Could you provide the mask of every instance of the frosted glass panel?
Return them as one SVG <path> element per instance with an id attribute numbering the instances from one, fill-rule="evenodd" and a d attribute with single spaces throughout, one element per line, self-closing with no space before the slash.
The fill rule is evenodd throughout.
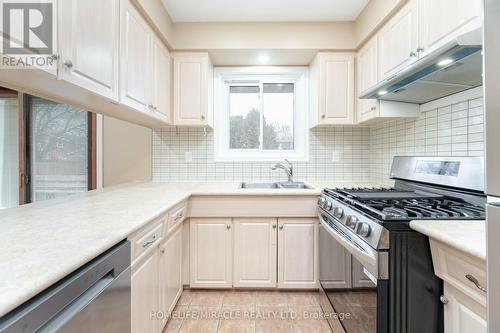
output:
<path id="1" fill-rule="evenodd" d="M 42 99 L 32 97 L 31 102 L 31 163 L 32 173 L 31 186 L 33 202 L 60 197 L 88 190 L 88 112 L 65 104 L 60 104 Z"/>
<path id="2" fill-rule="evenodd" d="M 0 99 L 0 209 L 3 209 L 18 206 L 19 202 L 19 164 L 18 127 L 19 111 L 17 99 Z"/>

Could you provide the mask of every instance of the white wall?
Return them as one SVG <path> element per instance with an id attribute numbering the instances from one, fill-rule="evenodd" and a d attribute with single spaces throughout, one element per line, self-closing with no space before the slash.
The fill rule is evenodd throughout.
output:
<path id="1" fill-rule="evenodd" d="M 18 99 L 1 99 L 0 102 L 0 209 L 14 207 L 19 204 L 19 180 L 18 135 Z"/>

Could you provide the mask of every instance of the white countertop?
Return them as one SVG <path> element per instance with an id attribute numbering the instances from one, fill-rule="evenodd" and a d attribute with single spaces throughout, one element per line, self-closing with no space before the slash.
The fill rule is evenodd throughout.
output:
<path id="1" fill-rule="evenodd" d="M 436 221 L 430 220 L 427 221 L 422 220 L 418 221 L 413 221 L 409 224 L 411 228 L 421 233 L 426 235 L 430 238 L 448 245 L 458 250 L 473 256 L 481 260 L 486 260 L 486 241 L 485 220 L 468 221 L 460 220 Z"/>
<path id="2" fill-rule="evenodd" d="M 191 182 L 179 183 L 133 183 L 18 207 L 0 211 L 0 317 L 37 294 L 119 242 L 125 239 L 134 232 L 181 201 L 196 195 L 319 195 L 323 187 L 350 186 L 369 186 L 365 183 L 327 183 L 307 182 L 316 189 L 309 190 L 259 189 L 238 189 L 238 182 L 197 183 Z"/>

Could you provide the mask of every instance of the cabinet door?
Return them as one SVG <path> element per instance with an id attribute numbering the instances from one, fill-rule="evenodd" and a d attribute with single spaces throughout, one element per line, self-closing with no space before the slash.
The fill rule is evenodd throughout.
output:
<path id="1" fill-rule="evenodd" d="M 276 267 L 277 245 L 277 219 L 254 218 L 252 219 L 234 219 L 234 287 L 276 287 Z"/>
<path id="2" fill-rule="evenodd" d="M 320 65 L 319 74 L 320 78 L 319 95 L 320 124 L 354 124 L 354 55 L 350 54 L 330 54 L 320 54 Z"/>
<path id="3" fill-rule="evenodd" d="M 152 32 L 146 22 L 139 13 L 128 0 L 122 0 L 121 5 L 122 14 L 121 17 L 121 102 L 130 107 L 143 112 L 150 112 L 152 107 L 151 100 L 151 58 Z"/>
<path id="4" fill-rule="evenodd" d="M 319 225 L 319 261 L 319 279 L 325 289 L 346 289 L 351 288 L 351 254 L 325 230 L 323 226 Z"/>
<path id="5" fill-rule="evenodd" d="M 388 21 L 380 31 L 378 35 L 378 60 L 379 64 L 378 68 L 379 72 L 378 79 L 382 80 L 394 74 L 405 67 L 414 62 L 418 59 L 418 0 L 410 0 L 395 16 Z"/>
<path id="6" fill-rule="evenodd" d="M 363 92 L 372 87 L 378 83 L 378 74 L 377 70 L 378 64 L 378 58 L 377 49 L 378 37 L 375 36 L 357 53 L 357 90 L 358 96 Z M 358 103 L 357 107 L 358 113 L 358 122 L 366 121 L 375 118 L 377 115 L 377 100 L 357 99 Z"/>
<path id="7" fill-rule="evenodd" d="M 151 315 L 152 311 L 158 311 L 158 304 L 159 300 L 158 289 L 158 253 L 156 249 L 155 251 L 141 262 L 137 264 L 133 269 L 131 279 L 131 321 L 132 333 L 156 333 L 158 329 L 158 320 L 151 320 Z"/>
<path id="8" fill-rule="evenodd" d="M 278 223 L 278 288 L 317 288 L 318 286 L 318 220 L 311 218 L 279 218 Z"/>
<path id="9" fill-rule="evenodd" d="M 153 50 L 153 70 L 152 72 L 154 85 L 153 86 L 153 109 L 158 114 L 166 121 L 170 121 L 170 91 L 171 87 L 170 82 L 170 56 L 168 51 L 161 41 L 157 38 L 153 38 L 153 42 L 152 46 Z"/>
<path id="10" fill-rule="evenodd" d="M 475 302 L 473 299 L 446 283 L 444 284 L 444 295 L 448 302 L 444 306 L 444 323 L 445 333 L 487 333 L 486 311 L 485 307 Z"/>
<path id="11" fill-rule="evenodd" d="M 351 261 L 352 265 L 352 287 L 357 288 L 367 288 L 376 287 L 376 286 L 368 277 L 364 272 L 363 266 L 359 263 L 360 262 L 353 257 L 352 257 Z"/>
<path id="12" fill-rule="evenodd" d="M 182 227 L 179 227 L 159 248 L 159 282 L 160 304 L 160 310 L 169 314 L 173 309 L 182 292 Z"/>
<path id="13" fill-rule="evenodd" d="M 200 54 L 183 54 L 174 54 L 173 61 L 174 72 L 173 75 L 173 101 L 174 121 L 176 125 L 207 125 L 208 109 L 208 79 L 209 64 L 208 55 Z"/>
<path id="14" fill-rule="evenodd" d="M 194 288 L 198 287 L 205 288 L 227 288 L 232 287 L 232 223 L 231 219 L 214 219 L 190 219 L 190 286 Z"/>
<path id="15" fill-rule="evenodd" d="M 459 34 L 481 27 L 482 7 L 481 0 L 420 0 L 420 44 L 423 49 L 423 53 L 419 56 L 423 56 L 442 46 Z"/>
<path id="16" fill-rule="evenodd" d="M 119 0 L 102 1 L 98 0 L 65 0 L 59 2 L 61 9 L 61 19 L 62 25 L 60 30 L 61 62 L 60 78 L 93 92 L 114 100 L 118 100 L 119 42 Z"/>

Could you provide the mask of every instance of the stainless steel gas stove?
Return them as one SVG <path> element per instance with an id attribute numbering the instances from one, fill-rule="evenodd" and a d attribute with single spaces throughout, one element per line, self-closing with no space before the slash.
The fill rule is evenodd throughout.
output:
<path id="1" fill-rule="evenodd" d="M 323 307 L 338 313 L 344 311 L 353 312 L 351 319 L 346 319 L 330 322 L 335 331 L 341 325 L 346 333 L 424 332 L 433 333 L 442 332 L 442 307 L 439 300 L 442 290 L 442 282 L 433 274 L 432 261 L 427 238 L 409 228 L 409 222 L 413 220 L 485 220 L 484 170 L 482 158 L 464 157 L 395 157 L 390 177 L 395 179 L 395 186 L 391 188 L 347 188 L 325 189 L 318 202 L 320 223 L 320 279 Z M 332 283 L 332 274 L 339 266 L 331 260 L 332 254 L 328 250 L 339 246 L 351 256 L 351 261 L 361 263 L 362 274 L 373 282 L 371 289 L 366 283 L 361 289 L 351 283 Z M 359 306 L 359 294 L 371 300 L 366 302 L 366 306 Z M 351 298 L 358 306 L 348 306 Z M 351 265 L 352 271 L 356 265 Z"/>

